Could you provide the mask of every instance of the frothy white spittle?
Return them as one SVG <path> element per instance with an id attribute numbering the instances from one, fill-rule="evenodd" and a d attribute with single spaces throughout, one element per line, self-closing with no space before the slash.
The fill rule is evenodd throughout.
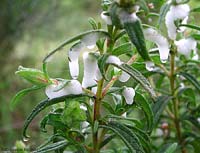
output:
<path id="1" fill-rule="evenodd" d="M 194 39 L 190 38 L 185 38 L 187 39 L 182 39 L 178 41 L 175 41 L 175 45 L 176 43 L 178 53 L 187 56 L 185 57 L 189 57 L 191 53 L 192 50 L 196 51 L 197 43 Z"/>
<path id="2" fill-rule="evenodd" d="M 159 52 L 160 56 L 160 58 L 161 62 L 165 63 L 167 61 L 169 54 L 169 44 L 166 38 L 164 37 L 155 30 L 151 28 L 147 28 L 149 29 L 145 29 L 144 32 L 145 39 L 147 39 L 147 40 L 155 43 L 158 47 Z"/>
<path id="3" fill-rule="evenodd" d="M 123 95 L 127 104 L 129 105 L 133 104 L 135 94 L 135 90 L 133 88 L 129 87 L 125 87 L 123 91 L 122 90 L 122 95 Z"/>
<path id="4" fill-rule="evenodd" d="M 128 81 L 130 77 L 131 76 L 127 73 L 123 71 L 122 72 L 122 73 L 120 77 L 119 76 L 119 81 L 124 82 Z"/>
<path id="5" fill-rule="evenodd" d="M 96 72 L 98 65 L 97 66 L 97 61 L 96 57 L 93 57 L 95 56 L 90 53 L 86 52 L 83 55 L 84 71 L 83 79 L 82 84 L 83 88 L 85 88 L 93 86 L 97 84 L 96 79 Z"/>
<path id="6" fill-rule="evenodd" d="M 81 85 L 79 81 L 75 80 L 71 80 L 65 87 L 59 90 L 58 90 L 63 83 L 62 81 L 58 81 L 58 84 L 52 84 L 48 86 L 47 85 L 45 92 L 48 98 L 51 99 L 60 97 L 68 95 L 78 95 L 83 93 Z"/>
<path id="7" fill-rule="evenodd" d="M 120 59 L 116 56 L 110 55 L 112 56 L 109 56 L 106 62 L 106 63 L 111 64 L 121 65 L 122 63 Z"/>
<path id="8" fill-rule="evenodd" d="M 165 23 L 168 30 L 168 35 L 170 39 L 175 40 L 176 38 L 177 32 L 177 28 L 175 24 L 174 23 L 175 20 L 180 19 L 184 20 L 189 14 L 190 10 L 190 8 L 188 4 L 181 4 L 179 5 L 173 5 L 171 6 L 169 11 L 167 13 L 165 19 Z"/>
<path id="9" fill-rule="evenodd" d="M 112 25 L 111 17 L 104 14 L 107 12 L 103 11 L 101 14 L 101 18 L 105 21 L 107 25 Z"/>
<path id="10" fill-rule="evenodd" d="M 84 47 L 84 45 L 80 42 L 78 43 L 71 47 L 71 48 L 68 53 L 69 63 L 70 74 L 74 80 L 75 79 L 78 77 L 79 73 L 79 67 L 78 60 L 79 56 L 82 51 Z"/>
<path id="11" fill-rule="evenodd" d="M 154 63 L 150 61 L 149 61 L 145 62 L 145 64 L 147 66 L 145 66 L 148 71 L 153 71 L 155 67 Z"/>

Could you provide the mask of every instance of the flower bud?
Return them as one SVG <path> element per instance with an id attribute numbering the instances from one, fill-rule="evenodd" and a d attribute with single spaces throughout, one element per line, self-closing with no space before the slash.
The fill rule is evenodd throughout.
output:
<path id="1" fill-rule="evenodd" d="M 135 94 L 135 90 L 133 88 L 129 87 L 125 87 L 123 91 L 122 90 L 122 95 L 123 95 L 127 104 L 129 105 L 133 104 L 133 102 Z"/>

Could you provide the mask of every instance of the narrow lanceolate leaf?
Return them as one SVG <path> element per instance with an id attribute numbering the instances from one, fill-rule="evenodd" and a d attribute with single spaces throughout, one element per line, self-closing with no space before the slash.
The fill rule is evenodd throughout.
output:
<path id="1" fill-rule="evenodd" d="M 115 2 L 111 5 L 110 12 L 109 11 L 113 25 L 117 27 L 118 28 L 122 28 L 122 25 L 119 18 L 118 13 L 119 13 L 121 9 L 119 7 L 118 3 Z"/>
<path id="2" fill-rule="evenodd" d="M 132 44 L 130 43 L 125 43 L 113 49 L 112 54 L 112 55 L 119 56 L 123 54 L 130 53 L 132 50 Z"/>
<path id="3" fill-rule="evenodd" d="M 109 35 L 106 31 L 102 30 L 90 30 L 92 31 L 88 31 L 80 34 L 76 36 L 69 39 L 68 39 L 62 43 L 56 48 L 49 53 L 44 59 L 43 62 L 46 63 L 50 57 L 58 51 L 60 50 L 67 45 L 71 43 L 81 39 L 85 36 L 93 34 L 95 34 L 103 36 L 109 37 Z"/>
<path id="4" fill-rule="evenodd" d="M 33 87 L 25 89 L 22 90 L 17 93 L 12 99 L 10 105 L 11 110 L 13 110 L 19 103 L 22 98 L 29 93 L 33 91 L 38 90 L 44 87 L 45 86 L 33 86 Z"/>
<path id="5" fill-rule="evenodd" d="M 144 36 L 143 31 L 140 20 L 138 19 L 140 18 L 136 19 L 132 21 L 124 22 L 124 28 L 128 35 L 131 41 L 135 46 L 138 52 L 145 61 L 150 61 L 150 58 L 147 50 Z"/>
<path id="6" fill-rule="evenodd" d="M 154 127 L 156 125 L 161 115 L 168 103 L 171 99 L 173 97 L 167 96 L 160 96 L 162 97 L 158 97 L 158 98 L 154 104 L 153 106 L 154 120 Z"/>
<path id="7" fill-rule="evenodd" d="M 132 78 L 134 78 L 137 82 L 141 84 L 146 91 L 150 94 L 153 99 L 155 99 L 156 95 L 155 92 L 151 86 L 148 80 L 137 70 L 127 64 L 115 65 L 114 63 L 113 65 L 129 74 Z"/>
<path id="8" fill-rule="evenodd" d="M 151 132 L 153 127 L 154 115 L 151 107 L 149 102 L 140 94 L 139 94 L 137 91 L 134 99 L 137 105 L 139 105 L 142 109 L 143 110 L 147 120 L 147 129 L 150 133 Z"/>
<path id="9" fill-rule="evenodd" d="M 189 28 L 200 31 L 200 26 L 193 25 L 187 24 L 182 24 L 178 26 L 182 27 L 183 26 Z"/>
<path id="10" fill-rule="evenodd" d="M 101 142 L 100 147 L 101 148 L 105 146 L 107 144 L 114 138 L 117 136 L 114 134 L 111 135 L 107 137 Z"/>
<path id="11" fill-rule="evenodd" d="M 39 150 L 37 150 L 32 153 L 44 153 L 53 151 L 66 147 L 68 144 L 67 140 L 64 140 L 51 144 L 48 145 L 38 149 Z"/>
<path id="12" fill-rule="evenodd" d="M 193 9 L 189 12 L 200 12 L 200 7 L 198 7 Z"/>
<path id="13" fill-rule="evenodd" d="M 158 22 L 158 28 L 160 28 L 160 26 L 164 20 L 167 13 L 170 7 L 170 4 L 169 3 L 165 3 L 161 8 L 160 10 L 160 14 Z"/>
<path id="14" fill-rule="evenodd" d="M 145 153 L 144 152 L 143 148 L 138 138 L 134 133 L 132 130 L 125 126 L 119 123 L 115 122 L 110 122 L 106 125 L 101 125 L 100 127 L 111 130 L 112 131 L 119 137 L 121 138 L 123 142 L 124 142 L 131 152 L 141 153 Z"/>
<path id="15" fill-rule="evenodd" d="M 177 147 L 177 143 L 174 143 L 170 145 L 164 153 L 175 153 Z"/>
<path id="16" fill-rule="evenodd" d="M 179 74 L 186 78 L 197 90 L 199 93 L 200 91 L 200 84 L 196 79 L 195 77 L 188 73 L 184 72 L 180 72 Z"/>
<path id="17" fill-rule="evenodd" d="M 41 102 L 37 105 L 35 107 L 26 119 L 23 127 L 23 134 L 24 138 L 28 138 L 29 137 L 26 133 L 28 127 L 37 114 L 39 113 L 47 107 L 55 104 L 58 103 L 62 102 L 69 98 L 75 98 L 80 97 L 87 96 L 89 95 L 80 94 L 82 95 L 69 95 L 57 98 L 52 99 L 48 100 L 50 99 L 46 99 Z"/>
<path id="18" fill-rule="evenodd" d="M 101 56 L 98 60 L 98 66 L 101 73 L 103 77 L 103 78 L 107 80 L 106 76 L 105 75 L 105 66 L 107 63 L 106 62 L 109 56 L 109 54 L 105 54 Z"/>
<path id="19" fill-rule="evenodd" d="M 140 6 L 143 11 L 144 9 L 144 11 L 147 15 L 149 13 L 149 9 L 147 5 L 147 2 L 144 0 L 140 0 L 136 1 L 139 2 L 136 4 Z"/>

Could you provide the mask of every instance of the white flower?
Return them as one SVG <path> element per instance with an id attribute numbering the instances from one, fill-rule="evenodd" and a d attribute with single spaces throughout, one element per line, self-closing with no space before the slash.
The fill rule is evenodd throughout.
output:
<path id="1" fill-rule="evenodd" d="M 190 10 L 190 8 L 188 4 L 181 4 L 179 5 L 173 5 L 169 8 L 171 9 L 167 12 L 165 19 L 165 23 L 168 30 L 168 35 L 170 39 L 174 40 L 176 39 L 177 29 L 176 24 L 175 26 L 174 22 L 179 19 L 183 20 L 187 17 L 188 17 Z M 185 20 L 184 22 L 186 22 Z"/>
<path id="2" fill-rule="evenodd" d="M 83 52 L 84 45 L 80 42 L 78 43 L 71 47 L 71 48 L 68 53 L 69 63 L 70 75 L 71 75 L 73 79 L 77 79 L 77 78 L 79 74 L 79 66 L 78 59 L 81 52 L 82 50 Z"/>
<path id="3" fill-rule="evenodd" d="M 116 56 L 110 55 L 112 56 L 109 56 L 106 62 L 106 63 L 111 64 L 121 65 L 122 63 L 120 59 Z"/>
<path id="4" fill-rule="evenodd" d="M 169 54 L 169 44 L 166 38 L 164 37 L 155 30 L 151 28 L 147 28 L 149 29 L 145 29 L 144 32 L 145 39 L 147 39 L 147 40 L 155 43 L 158 47 L 159 52 L 160 56 L 160 58 L 161 62 L 165 63 L 167 61 Z"/>
<path id="5" fill-rule="evenodd" d="M 123 95 L 127 104 L 131 105 L 133 102 L 135 94 L 135 90 L 133 88 L 129 87 L 125 87 L 123 91 L 122 90 L 122 95 Z"/>
<path id="6" fill-rule="evenodd" d="M 119 15 L 119 18 L 122 25 L 125 23 L 130 22 L 134 22 L 138 20 L 139 20 L 139 19 L 136 14 L 136 12 L 129 14 L 129 13 L 125 11 L 121 11 Z"/>
<path id="7" fill-rule="evenodd" d="M 198 117 L 197 120 L 200 125 L 200 117 Z"/>
<path id="8" fill-rule="evenodd" d="M 91 53 L 85 52 L 83 55 L 84 70 L 84 74 L 82 84 L 83 87 L 85 88 L 93 86 L 97 84 L 96 79 L 96 73 L 98 66 L 97 64 L 97 60 L 95 56 Z"/>
<path id="9" fill-rule="evenodd" d="M 148 71 L 153 71 L 155 67 L 154 63 L 150 61 L 146 61 L 148 62 L 145 62 L 145 66 Z"/>
<path id="10" fill-rule="evenodd" d="M 75 80 L 72 80 L 66 84 L 66 86 L 59 90 L 60 86 L 64 85 L 63 84 L 63 81 L 58 81 L 58 84 L 52 84 L 46 87 L 46 88 L 45 92 L 48 98 L 51 99 L 52 99 L 68 95 L 78 95 L 82 93 L 83 93 L 81 85 L 79 81 Z"/>
<path id="11" fill-rule="evenodd" d="M 178 41 L 175 41 L 175 45 L 176 43 L 178 53 L 187 56 L 185 57 L 189 57 L 192 50 L 196 51 L 197 43 L 194 39 L 190 38 L 185 38 L 187 39 L 182 39 Z"/>
<path id="12" fill-rule="evenodd" d="M 119 81 L 124 82 L 128 81 L 130 77 L 131 76 L 127 73 L 123 71 L 122 72 L 122 73 L 120 77 L 119 76 Z"/>
<path id="13" fill-rule="evenodd" d="M 105 21 L 107 25 L 112 25 L 111 17 L 104 14 L 107 12 L 103 11 L 101 14 L 101 18 Z"/>

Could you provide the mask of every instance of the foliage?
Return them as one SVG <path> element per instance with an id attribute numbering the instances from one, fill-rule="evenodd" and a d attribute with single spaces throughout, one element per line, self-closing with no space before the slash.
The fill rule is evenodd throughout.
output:
<path id="1" fill-rule="evenodd" d="M 51 129 L 47 129 L 46 126 L 52 126 L 52 133 L 49 140 L 35 150 L 35 152 L 47 152 L 51 151 L 62 152 L 69 150 L 75 152 L 84 152 L 99 153 L 100 151 L 107 152 L 118 152 L 122 151 L 139 153 L 162 152 L 169 153 L 178 152 L 187 153 L 191 148 L 195 153 L 198 149 L 200 120 L 199 107 L 199 71 L 198 40 L 199 34 L 193 34 L 200 29 L 198 25 L 191 24 L 187 24 L 187 20 L 190 14 L 190 10 L 187 0 L 179 1 L 174 0 L 165 2 L 138 0 L 122 0 L 118 1 L 102 0 L 102 5 L 103 11 L 101 15 L 107 26 L 105 30 L 101 29 L 103 24 L 91 18 L 88 22 L 91 24 L 92 30 L 84 32 L 61 43 L 58 47 L 53 50 L 44 58 L 42 67 L 43 71 L 35 69 L 19 67 L 17 74 L 34 85 L 33 87 L 20 91 L 13 99 L 11 105 L 12 108 L 19 104 L 19 99 L 32 91 L 45 88 L 46 99 L 37 104 L 25 121 L 23 132 L 24 138 L 29 138 L 26 132 L 29 125 L 32 121 L 40 112 L 49 107 L 54 107 L 51 111 L 44 116 L 40 124 L 41 131 L 46 132 Z M 48 64 L 54 60 L 53 57 L 56 53 L 71 43 L 71 47 L 68 52 L 69 72 L 72 78 L 51 78 L 48 68 Z M 83 56 L 83 78 L 79 78 L 79 56 Z M 157 17 L 157 23 L 151 21 L 150 17 L 152 14 Z M 155 13 L 154 7 L 160 8 L 160 13 Z M 118 148 L 111 144 L 114 143 L 118 143 Z M 165 21 L 166 29 L 161 23 Z M 163 140 L 157 144 L 159 139 Z M 82 84 L 78 81 L 82 79 Z"/>

